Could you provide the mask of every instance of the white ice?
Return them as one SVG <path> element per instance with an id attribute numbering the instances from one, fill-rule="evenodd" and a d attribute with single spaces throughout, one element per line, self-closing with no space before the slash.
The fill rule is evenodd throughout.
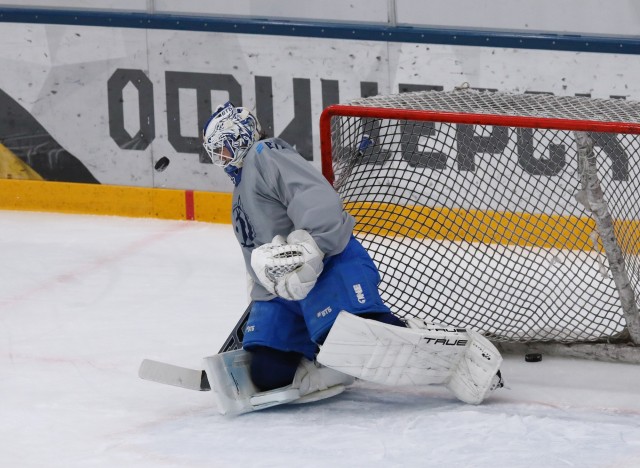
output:
<path id="1" fill-rule="evenodd" d="M 195 392 L 139 380 L 136 372 L 142 359 L 151 358 L 198 369 L 201 357 L 216 353 L 247 304 L 244 268 L 231 226 L 186 222 L 2 211 L 0 219 L 0 467 L 426 467 L 640 467 L 640 366 L 544 357 L 541 363 L 525 363 L 522 356 L 507 357 L 503 369 L 508 386 L 477 407 L 459 403 L 441 387 L 391 388 L 359 382 L 338 397 L 309 405 L 283 406 L 234 418 L 219 416 L 209 392 Z"/>

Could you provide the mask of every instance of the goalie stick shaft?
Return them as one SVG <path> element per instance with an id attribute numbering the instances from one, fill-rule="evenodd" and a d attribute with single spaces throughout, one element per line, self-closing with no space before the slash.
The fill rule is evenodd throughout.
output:
<path id="1" fill-rule="evenodd" d="M 206 374 L 204 370 L 191 369 L 153 360 L 146 359 L 141 362 L 138 374 L 141 379 L 198 391 L 209 391 L 211 388 Z"/>
<path id="2" fill-rule="evenodd" d="M 145 380 L 147 380 L 197 391 L 207 391 L 212 390 L 205 371 L 201 370 L 191 369 L 153 360 L 145 359 L 141 364 L 139 371 L 139 377 Z M 232 330 L 220 349 L 219 353 L 222 353 L 235 350 L 242 348 L 242 341 L 244 334 L 244 328 L 247 322 L 252 305 L 251 303 L 244 312 Z"/>
<path id="3" fill-rule="evenodd" d="M 242 343 L 244 335 L 244 329 L 248 319 L 253 303 L 251 302 L 237 323 L 234 327 L 222 346 L 218 352 L 221 353 L 238 349 L 242 347 Z"/>

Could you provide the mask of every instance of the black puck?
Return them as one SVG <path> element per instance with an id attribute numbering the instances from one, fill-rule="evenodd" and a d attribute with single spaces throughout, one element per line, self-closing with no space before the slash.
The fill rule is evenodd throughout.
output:
<path id="1" fill-rule="evenodd" d="M 161 172 L 165 170 L 169 164 L 170 162 L 169 158 L 165 156 L 163 156 L 156 162 L 154 167 L 156 171 Z"/>
<path id="2" fill-rule="evenodd" d="M 542 359 L 542 354 L 540 353 L 527 353 L 525 356 L 525 361 L 528 362 L 540 362 Z"/>

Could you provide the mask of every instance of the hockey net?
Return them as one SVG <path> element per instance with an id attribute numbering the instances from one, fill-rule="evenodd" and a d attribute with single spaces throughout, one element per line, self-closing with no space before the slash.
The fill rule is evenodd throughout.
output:
<path id="1" fill-rule="evenodd" d="M 400 316 L 416 316 L 433 322 L 478 329 L 494 341 L 505 343 L 640 343 L 637 300 L 640 293 L 640 102 L 531 94 L 516 95 L 466 90 L 448 92 L 428 91 L 367 98 L 326 108 L 321 119 L 322 171 L 333 184 L 348 210 L 357 220 L 356 233 L 379 267 L 383 300 Z"/>

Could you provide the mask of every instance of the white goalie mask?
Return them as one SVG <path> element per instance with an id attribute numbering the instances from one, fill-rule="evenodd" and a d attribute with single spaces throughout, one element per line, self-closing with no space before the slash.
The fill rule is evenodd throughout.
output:
<path id="1" fill-rule="evenodd" d="M 227 102 L 216 109 L 203 128 L 203 145 L 213 163 L 224 168 L 228 166 L 241 167 L 244 157 L 253 143 L 259 140 L 261 135 L 261 128 L 259 123 L 247 108 L 233 106 L 232 102 Z"/>

